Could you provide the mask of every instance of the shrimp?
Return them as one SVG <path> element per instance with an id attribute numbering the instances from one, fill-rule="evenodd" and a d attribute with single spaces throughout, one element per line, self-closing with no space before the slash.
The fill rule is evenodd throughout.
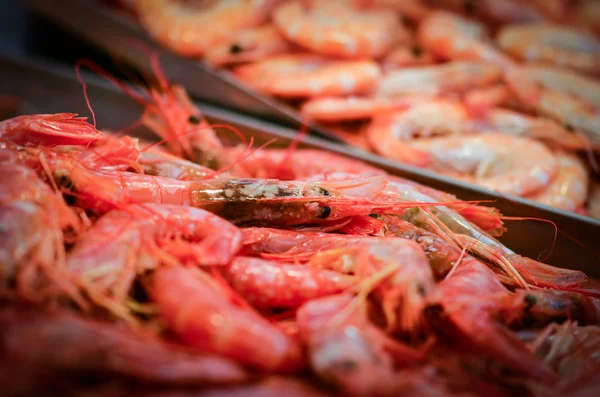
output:
<path id="1" fill-rule="evenodd" d="M 239 79 L 260 91 L 277 96 L 289 98 L 301 98 L 305 97 L 347 95 L 364 93 L 370 91 L 375 85 L 381 74 L 380 68 L 374 61 L 366 60 L 356 60 L 340 61 L 309 54 L 286 54 L 275 56 L 253 63 L 236 67 L 233 72 Z"/>
<path id="2" fill-rule="evenodd" d="M 426 49 L 443 59 L 490 62 L 502 66 L 509 66 L 513 64 L 512 60 L 505 56 L 502 52 L 495 48 L 483 26 L 475 22 L 467 20 L 455 14 L 444 11 L 431 12 L 419 26 L 418 33 L 419 43 Z"/>
<path id="3" fill-rule="evenodd" d="M 107 173 L 90 170 L 72 158 L 65 156 L 57 156 L 47 160 L 59 184 L 67 189 L 65 193 L 76 203 L 82 207 L 101 213 L 123 205 L 145 203 L 172 204 L 206 208 L 238 223 L 253 222 L 268 224 L 288 223 L 292 225 L 336 219 L 357 214 L 401 211 L 409 203 L 374 201 L 362 198 L 371 195 L 375 195 L 385 182 L 377 177 L 365 178 L 353 181 L 331 182 L 314 182 L 253 179 L 223 179 L 182 181 L 169 178 L 118 171 Z M 253 205 L 247 206 L 250 201 Z"/>
<path id="4" fill-rule="evenodd" d="M 498 306 L 498 300 L 504 298 L 509 293 L 498 280 L 492 271 L 482 264 L 474 261 L 458 264 L 453 274 L 438 284 L 440 290 L 442 309 L 446 317 L 433 319 L 434 324 L 440 332 L 458 339 L 462 343 L 490 356 L 514 369 L 540 381 L 551 382 L 556 378 L 552 370 L 539 360 L 520 342 L 512 334 L 505 332 L 501 325 L 493 320 L 491 314 Z"/>
<path id="5" fill-rule="evenodd" d="M 374 117 L 366 132 L 369 142 L 376 152 L 390 158 L 413 165 L 422 167 L 431 163 L 431 156 L 424 151 L 414 148 L 409 141 L 416 137 L 455 134 L 461 134 L 468 119 L 468 115 L 465 109 L 460 103 L 446 100 L 432 100 L 415 104 L 407 110 L 399 112 L 382 114 Z"/>
<path id="6" fill-rule="evenodd" d="M 567 395 L 579 397 L 591 397 L 597 395 L 600 385 L 598 376 L 600 365 L 598 358 L 598 351 L 600 351 L 600 335 L 598 327 L 582 327 L 573 322 L 566 322 L 560 326 L 552 324 L 545 328 L 530 344 L 532 350 L 542 357 L 546 363 L 554 368 L 560 376 L 560 383 L 550 386 L 531 382 L 527 383 L 528 389 L 536 396 L 550 397 L 558 392 Z"/>
<path id="7" fill-rule="evenodd" d="M 394 356 L 407 364 L 414 364 L 423 360 L 423 354 L 387 337 L 383 332 L 376 327 L 358 310 L 358 306 L 353 306 L 353 297 L 349 295 L 337 295 L 309 301 L 297 310 L 297 318 L 301 336 L 307 345 L 311 366 L 318 376 L 340 388 L 345 394 L 356 395 L 393 395 L 398 393 L 395 380 L 398 375 L 394 368 Z"/>
<path id="8" fill-rule="evenodd" d="M 235 290 L 256 307 L 262 308 L 285 309 L 295 309 L 309 300 L 341 292 L 349 288 L 356 282 L 355 278 L 333 271 L 292 264 L 284 264 L 257 258 L 238 256 L 223 270 L 225 278 L 229 281 Z"/>
<path id="9" fill-rule="evenodd" d="M 494 107 L 485 111 L 480 117 L 471 120 L 470 127 L 474 132 L 489 133 L 489 132 L 509 135 L 530 137 L 567 150 L 578 150 L 585 149 L 588 145 L 585 138 L 562 126 L 554 120 L 543 117 L 533 117 L 507 109 Z"/>
<path id="10" fill-rule="evenodd" d="M 22 297 L 33 300 L 43 295 L 48 288 L 56 287 L 84 306 L 75 286 L 64 268 L 65 254 L 63 231 L 79 232 L 80 223 L 75 214 L 66 204 L 60 195 L 55 194 L 48 185 L 41 180 L 32 169 L 16 164 L 0 163 L 0 264 L 0 292 L 10 294 L 10 286 L 16 282 L 18 294 Z"/>
<path id="11" fill-rule="evenodd" d="M 587 196 L 589 177 L 586 169 L 580 159 L 573 155 L 561 152 L 556 154 L 559 162 L 559 168 L 557 174 L 547 188 L 530 196 L 526 196 L 526 198 L 554 207 L 570 211 L 575 211 L 583 206 Z"/>
<path id="12" fill-rule="evenodd" d="M 479 62 L 456 61 L 440 65 L 404 68 L 387 72 L 378 82 L 375 93 L 376 97 L 398 97 L 414 95 L 429 96 L 437 96 L 441 94 L 456 93 L 463 93 L 477 87 L 485 86 L 500 80 L 502 76 L 502 70 L 499 65 Z"/>
<path id="13" fill-rule="evenodd" d="M 94 142 L 101 139 L 103 134 L 94 127 L 88 123 L 86 117 L 77 117 L 77 114 L 71 113 L 59 113 L 55 114 L 41 114 L 20 116 L 2 121 L 0 121 L 0 139 L 10 141 L 20 145 L 36 146 L 41 145 L 51 146 L 60 145 L 83 145 Z"/>
<path id="14" fill-rule="evenodd" d="M 164 267 L 157 270 L 154 275 L 150 296 L 157 305 L 168 326 L 183 342 L 200 350 L 217 353 L 260 370 L 271 371 L 293 371 L 299 369 L 304 365 L 299 343 L 260 315 L 250 309 L 237 306 L 232 302 L 232 298 L 225 288 L 204 272 L 182 267 Z"/>
<path id="15" fill-rule="evenodd" d="M 357 97 L 352 96 L 343 98 L 337 97 L 324 97 L 311 99 L 304 103 L 301 108 L 301 114 L 308 119 L 313 120 L 327 122 L 334 122 L 358 120 L 367 119 L 379 113 L 386 113 L 395 110 L 405 108 L 409 106 L 404 100 L 392 100 L 383 98 Z"/>
<path id="16" fill-rule="evenodd" d="M 525 24 L 521 25 L 510 25 L 501 29 L 497 37 L 497 43 L 503 50 L 519 59 L 529 62 L 537 62 L 553 64 L 560 67 L 566 67 L 592 74 L 600 73 L 600 41 L 592 34 L 580 29 L 543 24 Z"/>
<path id="17" fill-rule="evenodd" d="M 556 323 L 568 321 L 576 321 L 582 325 L 597 325 L 600 321 L 600 313 L 590 298 L 584 295 L 568 291 L 540 290 L 518 290 L 513 294 L 506 296 L 496 312 L 495 317 L 500 321 L 510 327 L 542 327 L 552 323 Z"/>
<path id="18" fill-rule="evenodd" d="M 232 0 L 213 2 L 203 7 L 194 7 L 172 0 L 140 0 L 135 2 L 134 8 L 141 24 L 151 36 L 170 49 L 182 55 L 191 56 L 202 56 L 216 43 L 243 29 L 257 26 L 267 19 L 273 7 L 277 5 L 278 1 L 270 0 L 253 1 L 249 0 Z"/>
<path id="19" fill-rule="evenodd" d="M 218 176 L 225 178 L 230 176 L 226 173 L 217 174 L 211 169 L 173 155 L 155 150 L 146 150 L 139 153 L 137 161 L 141 166 L 144 174 L 183 180 L 205 179 Z"/>
<path id="20" fill-rule="evenodd" d="M 412 240 L 419 244 L 428 258 L 430 266 L 436 279 L 441 280 L 459 263 L 467 263 L 471 261 L 479 261 L 468 254 L 464 254 L 458 246 L 449 242 L 437 235 L 414 225 L 409 222 L 394 216 L 383 216 L 378 217 L 385 222 L 386 226 L 385 235 L 398 237 L 406 239 Z"/>
<path id="21" fill-rule="evenodd" d="M 161 256 L 156 254 L 160 250 L 180 260 L 189 260 L 200 265 L 226 265 L 241 247 L 241 231 L 235 226 L 213 214 L 197 208 L 169 205 L 144 204 L 131 206 L 111 211 L 99 219 L 96 223 L 76 245 L 70 253 L 67 262 L 67 269 L 79 279 L 82 286 L 92 297 L 99 296 L 96 303 L 103 303 L 102 296 L 107 296 L 118 304 L 125 300 L 136 274 L 156 268 L 161 263 Z"/>
<path id="22" fill-rule="evenodd" d="M 484 113 L 495 106 L 501 106 L 510 104 L 512 99 L 512 95 L 505 83 L 498 83 L 485 87 L 473 89 L 463 95 L 463 102 L 468 109 L 474 114 Z"/>
<path id="23" fill-rule="evenodd" d="M 236 166 L 232 172 L 237 172 L 244 176 L 256 178 L 272 178 L 284 180 L 302 180 L 317 175 L 340 171 L 351 173 L 363 177 L 385 175 L 383 170 L 358 160 L 318 149 L 263 149 L 254 153 Z M 245 150 L 239 147 L 231 149 L 226 152 L 231 158 L 236 158 Z"/>
<path id="24" fill-rule="evenodd" d="M 215 45 L 211 48 L 207 48 L 204 58 L 205 62 L 214 67 L 220 67 L 226 65 L 239 63 L 254 62 L 267 58 L 274 55 L 290 52 L 291 46 L 289 42 L 284 39 L 275 26 L 271 25 L 265 25 L 238 32 Z"/>
<path id="25" fill-rule="evenodd" d="M 384 9 L 363 9 L 359 10 L 344 0 L 313 0 L 310 9 L 306 9 L 299 0 L 294 0 L 281 5 L 273 12 L 273 22 L 288 39 L 318 54 L 335 57 L 358 58 L 376 58 L 387 52 L 393 42 L 394 34 L 403 28 L 394 14 Z"/>
<path id="26" fill-rule="evenodd" d="M 499 134 L 489 134 L 465 137 L 459 135 L 419 140 L 411 143 L 412 147 L 424 151 L 431 156 L 434 169 L 440 170 L 452 176 L 502 193 L 523 196 L 544 188 L 548 186 L 558 171 L 558 162 L 556 156 L 542 144 L 526 137 L 517 137 Z"/>
<path id="27" fill-rule="evenodd" d="M 200 355 L 176 345 L 166 343 L 144 332 L 135 332 L 123 326 L 87 319 L 59 310 L 45 312 L 29 308 L 16 307 L 3 309 L 0 313 L 0 323 L 3 331 L 0 337 L 0 344 L 3 348 L 3 360 L 10 359 L 11 364 L 21 368 L 48 370 L 60 377 L 76 373 L 87 373 L 91 375 L 119 375 L 132 380 L 174 385 L 196 385 L 237 383 L 247 379 L 247 375 L 243 369 L 233 361 L 213 355 Z"/>
<path id="28" fill-rule="evenodd" d="M 585 77 L 569 70 L 563 70 L 547 66 L 524 66 L 517 68 L 511 68 L 506 71 L 505 76 L 507 83 L 520 102 L 529 109 L 533 109 L 542 115 L 555 119 L 563 124 L 567 128 L 578 130 L 586 136 L 592 144 L 598 145 L 600 141 L 600 117 L 598 113 L 600 108 L 600 83 L 590 78 Z"/>
<path id="29" fill-rule="evenodd" d="M 352 236 L 318 233 L 298 234 L 266 230 L 266 235 L 259 237 L 263 242 L 255 241 L 252 245 L 253 249 L 265 250 L 274 245 L 278 254 L 271 253 L 268 258 L 289 259 L 297 257 L 308 257 L 309 266 L 325 267 L 343 273 L 357 275 L 361 281 L 372 277 L 386 277 L 375 288 L 376 293 L 380 296 L 385 316 L 388 322 L 388 330 L 397 329 L 396 318 L 400 312 L 400 322 L 399 327 L 403 330 L 412 330 L 418 325 L 423 307 L 428 302 L 433 302 L 436 298 L 435 284 L 430 266 L 420 246 L 410 240 L 391 238 L 368 238 L 361 236 Z"/>

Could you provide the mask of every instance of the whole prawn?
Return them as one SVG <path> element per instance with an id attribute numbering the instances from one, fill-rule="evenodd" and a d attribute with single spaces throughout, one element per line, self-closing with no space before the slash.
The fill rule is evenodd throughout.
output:
<path id="1" fill-rule="evenodd" d="M 450 324 L 438 324 L 440 331 L 458 337 L 460 341 L 504 363 L 514 369 L 545 382 L 551 382 L 555 380 L 556 375 L 540 361 L 520 342 L 513 336 L 503 331 L 500 325 L 495 323 L 490 314 L 498 304 L 498 300 L 506 296 L 508 292 L 500 283 L 492 271 L 479 262 L 458 263 L 454 272 L 439 283 L 441 298 L 442 309 Z"/>
<path id="2" fill-rule="evenodd" d="M 198 270 L 177 266 L 159 268 L 154 275 L 150 294 L 170 329 L 187 344 L 201 350 L 220 354 L 257 369 L 273 371 L 293 371 L 301 368 L 304 364 L 299 343 L 260 315 L 248 308 L 238 306 L 233 302 L 233 298 L 227 290 L 208 274 Z"/>
<path id="3" fill-rule="evenodd" d="M 351 395 L 392 395 L 398 392 L 396 378 L 401 375 L 394 370 L 394 358 L 406 364 L 418 363 L 424 358 L 423 353 L 412 349 L 388 337 L 361 314 L 357 306 L 353 306 L 353 296 L 344 294 L 313 300 L 303 305 L 296 313 L 301 336 L 308 346 L 310 361 L 317 375 L 339 387 L 343 391 Z"/>

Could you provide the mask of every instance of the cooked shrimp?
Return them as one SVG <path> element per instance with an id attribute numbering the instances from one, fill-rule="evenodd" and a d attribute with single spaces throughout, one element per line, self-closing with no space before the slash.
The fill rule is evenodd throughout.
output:
<path id="1" fill-rule="evenodd" d="M 459 135 L 437 138 L 425 139 L 413 142 L 411 146 L 426 153 L 431 156 L 434 169 L 441 171 L 453 176 L 502 193 L 523 196 L 548 186 L 558 170 L 558 163 L 555 155 L 542 144 L 529 138 L 511 136 L 499 134 L 489 134 L 465 137 Z"/>
<path id="2" fill-rule="evenodd" d="M 341 171 L 363 176 L 385 175 L 386 173 L 382 170 L 358 160 L 322 150 L 312 149 L 297 149 L 293 150 L 281 149 L 264 149 L 254 153 L 238 165 L 234 170 L 245 176 L 256 178 L 272 178 L 284 180 L 301 180 L 318 175 Z M 233 158 L 237 158 L 244 148 L 234 148 L 226 152 Z"/>
<path id="3" fill-rule="evenodd" d="M 207 48 L 204 60 L 210 65 L 216 67 L 232 64 L 258 61 L 269 57 L 276 54 L 280 54 L 290 52 L 291 46 L 273 25 L 266 25 L 248 29 L 236 33 L 211 48 Z"/>
<path id="4" fill-rule="evenodd" d="M 57 295 L 56 289 L 72 298 L 78 303 L 82 303 L 74 282 L 64 268 L 65 262 L 65 244 L 63 230 L 79 231 L 79 221 L 74 213 L 66 204 L 60 195 L 52 191 L 50 187 L 39 178 L 33 170 L 20 165 L 8 163 L 0 163 L 0 264 L 0 295 L 14 295 L 11 286 L 16 284 L 18 295 L 22 298 L 33 300 L 40 298 L 51 298 Z"/>
<path id="5" fill-rule="evenodd" d="M 276 309 L 295 309 L 309 300 L 339 293 L 347 289 L 356 282 L 355 277 L 345 275 L 335 271 L 293 264 L 285 264 L 263 259 L 242 256 L 238 256 L 223 270 L 226 278 L 235 290 L 256 307 Z"/>
<path id="6" fill-rule="evenodd" d="M 505 298 L 496 314 L 496 318 L 511 327 L 542 327 L 552 323 L 558 323 L 568 321 L 576 321 L 581 325 L 595 325 L 599 323 L 600 316 L 591 298 L 574 292 L 539 289 L 540 290 L 518 290 Z"/>
<path id="7" fill-rule="evenodd" d="M 318 376 L 340 388 L 345 394 L 361 396 L 374 395 L 394 395 L 398 392 L 396 379 L 398 375 L 394 368 L 394 356 L 406 364 L 415 364 L 423 359 L 422 354 L 390 338 L 363 316 L 357 304 L 354 308 L 352 295 L 338 295 L 309 301 L 297 311 L 297 319 L 301 337 L 307 345 L 311 366 Z"/>
<path id="8" fill-rule="evenodd" d="M 499 65 L 477 62 L 457 62 L 445 64 L 401 69 L 389 71 L 378 82 L 375 94 L 381 97 L 388 97 L 412 95 L 433 96 L 451 93 L 463 93 L 475 88 L 491 84 L 499 80 L 502 75 L 502 70 Z"/>
<path id="9" fill-rule="evenodd" d="M 497 308 L 502 298 L 509 294 L 496 277 L 493 272 L 482 264 L 474 261 L 458 264 L 453 274 L 439 283 L 443 311 L 447 317 L 446 321 L 437 319 L 436 327 L 441 332 L 458 338 L 463 343 L 506 364 L 511 368 L 545 382 L 552 382 L 555 378 L 555 374 L 541 361 L 536 358 L 517 338 L 503 330 L 501 326 L 492 319 L 491 315 Z"/>
<path id="10" fill-rule="evenodd" d="M 200 355 L 180 346 L 166 343 L 144 332 L 135 332 L 121 325 L 101 322 L 87 319 L 59 310 L 45 312 L 29 308 L 4 308 L 0 313 L 0 324 L 2 328 L 0 343 L 3 348 L 3 359 L 10 358 L 12 364 L 23 369 L 43 369 L 57 375 L 84 373 L 94 376 L 103 375 L 119 375 L 128 379 L 162 384 L 183 385 L 229 384 L 246 380 L 247 376 L 244 370 L 234 362 L 222 357 L 210 355 Z"/>
<path id="11" fill-rule="evenodd" d="M 432 160 L 431 156 L 425 151 L 414 148 L 412 144 L 415 138 L 443 135 L 452 135 L 466 132 L 468 117 L 466 110 L 459 102 L 444 100 L 419 101 L 407 110 L 398 112 L 376 115 L 367 129 L 366 136 L 375 151 L 387 157 L 406 163 L 418 166 L 428 166 Z"/>
<path id="12" fill-rule="evenodd" d="M 514 67 L 507 70 L 505 75 L 508 85 L 522 104 L 527 107 L 535 110 L 542 115 L 555 119 L 562 123 L 568 128 L 573 128 L 585 134 L 592 144 L 598 145 L 600 141 L 600 83 L 591 78 L 585 77 L 574 72 L 546 66 L 523 66 L 518 68 Z"/>
<path id="13" fill-rule="evenodd" d="M 580 159 L 573 155 L 561 152 L 556 154 L 559 164 L 559 168 L 557 174 L 548 186 L 540 192 L 534 194 L 526 197 L 532 200 L 554 207 L 570 211 L 575 211 L 581 208 L 586 200 L 589 180 L 588 173 L 584 165 Z"/>
<path id="14" fill-rule="evenodd" d="M 483 113 L 493 107 L 507 105 L 512 99 L 512 94 L 508 87 L 503 82 L 485 87 L 476 88 L 466 93 L 463 97 L 463 102 L 470 111 L 475 114 Z"/>
<path id="15" fill-rule="evenodd" d="M 358 120 L 367 119 L 378 113 L 384 113 L 395 110 L 404 108 L 410 106 L 405 100 L 394 100 L 383 98 L 361 97 L 351 97 L 324 97 L 311 99 L 303 104 L 301 110 L 302 115 L 311 120 L 327 122 L 334 122 Z"/>
<path id="16" fill-rule="evenodd" d="M 151 297 L 158 307 L 169 328 L 182 340 L 189 345 L 204 351 L 217 353 L 258 369 L 272 371 L 291 371 L 299 369 L 303 364 L 301 349 L 298 342 L 257 313 L 248 308 L 238 306 L 233 302 L 231 294 L 213 278 L 206 273 L 195 269 L 180 267 L 164 267 L 157 270 L 150 292 Z"/>
<path id="17" fill-rule="evenodd" d="M 159 176 L 182 180 L 204 179 L 217 176 L 227 178 L 229 174 L 225 173 L 216 174 L 214 170 L 195 163 L 167 153 L 150 149 L 140 152 L 137 161 L 141 166 L 144 173 L 150 175 Z"/>
<path id="18" fill-rule="evenodd" d="M 161 257 L 155 253 L 161 251 L 173 257 L 201 265 L 223 265 L 228 263 L 241 247 L 241 232 L 237 227 L 213 214 L 197 208 L 169 205 L 144 204 L 128 206 L 120 210 L 114 210 L 101 217 L 69 254 L 67 268 L 81 280 L 81 285 L 94 296 L 105 295 L 117 303 L 122 303 L 129 291 L 136 273 L 154 269 L 161 263 Z"/>
<path id="19" fill-rule="evenodd" d="M 313 0 L 310 9 L 305 8 L 300 0 L 294 0 L 283 4 L 276 9 L 273 14 L 273 22 L 289 40 L 311 50 L 316 53 L 336 57 L 359 58 L 372 58 L 381 56 L 389 49 L 398 30 L 403 29 L 395 15 L 384 9 L 358 9 L 346 0 Z"/>
<path id="20" fill-rule="evenodd" d="M 581 71 L 595 74 L 600 72 L 600 41 L 592 34 L 576 28 L 542 24 L 525 24 L 523 25 L 509 25 L 501 29 L 497 37 L 498 45 L 506 52 L 518 58 L 528 62 L 537 62 L 548 63 L 563 67 L 568 67 Z"/>
<path id="21" fill-rule="evenodd" d="M 379 67 L 375 62 L 367 60 L 345 61 L 330 60 L 316 55 L 302 54 L 291 54 L 274 56 L 267 59 L 250 64 L 240 66 L 234 69 L 236 76 L 254 88 L 272 95 L 284 97 L 301 97 L 328 96 L 358 94 L 366 92 L 372 89 L 379 78 L 381 73 Z"/>
<path id="22" fill-rule="evenodd" d="M 309 265 L 327 268 L 343 273 L 357 275 L 360 281 L 373 277 L 386 277 L 373 288 L 381 300 L 384 313 L 390 330 L 400 329 L 407 331 L 414 330 L 420 323 L 422 310 L 426 303 L 435 301 L 436 297 L 435 285 L 432 272 L 424 253 L 419 245 L 407 239 L 383 238 L 315 233 L 308 234 L 279 232 L 275 229 L 271 232 L 267 229 L 261 237 L 261 230 L 253 231 L 261 241 L 251 242 L 252 249 L 271 253 L 269 257 L 282 259 L 309 258 Z M 398 316 L 400 317 L 400 324 L 395 323 Z"/>
<path id="23" fill-rule="evenodd" d="M 183 55 L 192 56 L 201 56 L 217 42 L 241 30 L 259 25 L 268 18 L 270 11 L 279 2 L 275 0 L 231 0 L 211 2 L 203 7 L 198 6 L 194 7 L 172 0 L 137 0 L 134 5 L 135 10 L 143 27 L 157 40 L 174 51 Z"/>
<path id="24" fill-rule="evenodd" d="M 60 145 L 83 145 L 94 142 L 102 138 L 103 134 L 94 127 L 88 123 L 86 117 L 77 117 L 77 114 L 71 113 L 59 113 L 55 114 L 48 114 L 26 115 L 4 120 L 0 122 L 0 139 L 10 141 L 22 145 L 34 146 L 41 145 L 51 146 Z"/>
<path id="25" fill-rule="evenodd" d="M 509 135 L 530 137 L 561 148 L 569 150 L 579 150 L 587 148 L 587 142 L 585 138 L 563 127 L 556 121 L 542 117 L 534 117 L 526 115 L 522 113 L 502 108 L 492 108 L 483 112 L 481 116 L 471 121 L 471 127 L 473 131 L 485 133 L 500 133 Z"/>
<path id="26" fill-rule="evenodd" d="M 444 11 L 437 11 L 432 13 L 419 25 L 418 40 L 423 47 L 444 59 L 491 62 L 498 65 L 507 66 L 511 65 L 512 61 L 496 48 L 490 40 L 483 26 L 475 22 L 467 20 L 455 14 Z"/>

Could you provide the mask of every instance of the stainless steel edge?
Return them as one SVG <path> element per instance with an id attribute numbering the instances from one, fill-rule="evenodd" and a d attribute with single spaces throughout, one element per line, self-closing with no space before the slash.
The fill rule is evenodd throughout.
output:
<path id="1" fill-rule="evenodd" d="M 554 249 L 546 262 L 557 266 L 581 270 L 596 278 L 600 278 L 600 221 L 579 215 L 551 208 L 516 197 L 504 197 L 490 191 L 415 168 L 401 165 L 366 152 L 346 147 L 313 137 L 306 137 L 301 146 L 323 149 L 357 158 L 382 168 L 389 172 L 456 195 L 465 200 L 488 200 L 505 215 L 511 217 L 533 217 L 546 220 L 546 222 L 529 220 L 517 221 L 506 221 L 508 232 L 500 239 L 509 247 L 522 255 L 544 259 L 553 245 L 554 228 L 550 222 L 554 223 L 559 231 Z M 23 99 L 25 110 L 30 113 L 37 112 L 53 113 L 66 111 L 89 115 L 83 96 L 81 86 L 77 81 L 73 70 L 62 65 L 50 64 L 45 60 L 4 55 L 0 62 L 0 71 L 4 80 L 0 93 L 12 95 Z M 88 83 L 88 93 L 97 117 L 99 127 L 109 129 L 121 128 L 137 119 L 141 111 L 139 106 L 110 85 L 96 76 L 86 74 L 85 79 Z M 295 136 L 295 131 L 211 105 L 197 102 L 210 121 L 234 126 L 248 136 L 253 136 L 258 144 L 276 137 L 279 145 L 288 144 Z"/>

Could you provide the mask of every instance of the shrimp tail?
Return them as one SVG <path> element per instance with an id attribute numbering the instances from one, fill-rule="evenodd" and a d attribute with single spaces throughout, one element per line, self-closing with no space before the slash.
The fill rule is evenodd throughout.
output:
<path id="1" fill-rule="evenodd" d="M 104 135 L 88 122 L 86 117 L 77 117 L 77 114 L 71 113 L 58 113 L 56 114 L 42 114 L 21 116 L 6 120 L 0 123 L 0 137 L 12 141 L 17 144 L 38 145 L 44 145 L 48 146 L 57 145 L 84 145 L 99 140 Z"/>

